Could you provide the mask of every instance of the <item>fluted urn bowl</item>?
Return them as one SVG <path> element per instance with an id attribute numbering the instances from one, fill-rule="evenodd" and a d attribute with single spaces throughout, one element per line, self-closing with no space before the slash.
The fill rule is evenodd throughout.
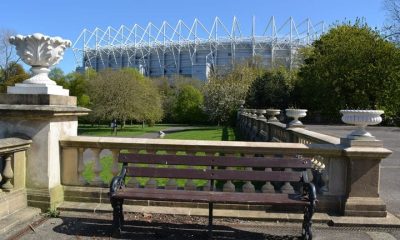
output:
<path id="1" fill-rule="evenodd" d="M 51 37 L 38 33 L 34 33 L 36 34 L 24 36 L 20 35 L 12 36 L 9 38 L 9 42 L 14 45 L 15 45 L 18 56 L 20 56 L 23 62 L 31 66 L 31 70 L 33 74 L 32 77 L 24 81 L 24 83 L 29 84 L 38 84 L 55 85 L 56 83 L 48 78 L 48 73 L 50 72 L 49 68 L 54 65 L 58 63 L 63 57 L 65 49 L 71 46 L 71 41 L 63 39 L 59 37 Z"/>
<path id="2" fill-rule="evenodd" d="M 279 115 L 281 111 L 278 109 L 266 109 L 266 113 L 268 117 L 268 121 L 271 122 L 275 122 L 279 120 L 275 117 Z"/>
<path id="3" fill-rule="evenodd" d="M 374 138 L 370 133 L 365 130 L 365 128 L 369 125 L 376 125 L 382 122 L 382 118 L 381 115 L 385 112 L 382 110 L 342 110 L 339 112 L 343 115 L 341 119 L 344 123 L 353 125 L 357 126 L 357 129 L 349 134 L 347 138 L 353 139 Z"/>
<path id="4" fill-rule="evenodd" d="M 293 118 L 295 120 L 293 120 L 289 123 L 289 127 L 303 126 L 302 122 L 298 120 L 298 119 L 306 116 L 307 110 L 305 109 L 286 109 L 285 112 L 286 112 L 286 116 Z"/>

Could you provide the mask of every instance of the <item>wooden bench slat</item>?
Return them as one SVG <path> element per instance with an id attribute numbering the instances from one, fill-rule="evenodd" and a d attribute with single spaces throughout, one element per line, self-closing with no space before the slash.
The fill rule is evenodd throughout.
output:
<path id="1" fill-rule="evenodd" d="M 236 193 L 222 192 L 196 191 L 170 190 L 157 189 L 128 188 L 117 192 L 113 197 L 114 198 L 128 199 L 145 200 L 167 201 L 188 202 L 194 202 L 209 203 L 207 202 L 232 204 L 239 203 L 257 204 L 274 205 L 278 205 L 283 204 L 295 206 L 296 205 L 304 206 L 309 204 L 309 202 L 301 199 L 299 195 L 293 194 L 287 195 L 289 194 L 270 193 L 266 194 L 262 193 L 242 193 L 234 192 Z"/>
<path id="2" fill-rule="evenodd" d="M 198 156 L 176 155 L 165 155 L 143 154 L 120 153 L 119 158 L 119 162 L 126 163 L 143 163 L 152 164 L 175 165 L 202 166 L 214 166 L 237 167 L 245 167 L 249 166 L 254 167 L 260 167 L 273 168 L 277 167 L 284 168 L 312 168 L 311 160 L 308 158 L 301 159 L 295 158 L 282 158 L 260 157 L 248 157 L 214 156 Z"/>
<path id="3" fill-rule="evenodd" d="M 273 171 L 269 172 L 261 171 L 233 170 L 219 169 L 186 169 L 166 168 L 144 167 L 129 166 L 127 169 L 127 176 L 134 177 L 167 178 L 185 179 L 228 180 L 256 181 L 273 181 L 296 182 L 300 181 L 303 172 L 295 172 Z"/>

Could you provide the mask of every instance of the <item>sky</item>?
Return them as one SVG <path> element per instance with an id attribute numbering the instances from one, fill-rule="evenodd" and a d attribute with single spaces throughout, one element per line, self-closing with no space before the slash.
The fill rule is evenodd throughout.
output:
<path id="1" fill-rule="evenodd" d="M 372 27 L 380 29 L 386 21 L 386 13 L 383 6 L 383 0 L 281 0 L 277 1 L 267 0 L 142 0 L 114 0 L 110 1 L 96 0 L 16 0 L 12 1 L 0 1 L 0 29 L 11 29 L 18 34 L 27 35 L 38 32 L 51 36 L 59 36 L 70 40 L 74 43 L 84 28 L 92 30 L 97 27 L 104 29 L 111 26 L 117 29 L 122 25 L 132 27 L 135 23 L 144 26 L 150 21 L 159 27 L 165 19 L 173 26 L 181 19 L 185 22 L 192 23 L 196 17 L 210 29 L 216 15 L 230 28 L 232 19 L 235 15 L 240 22 L 241 29 L 246 33 L 250 33 L 252 20 L 254 15 L 258 27 L 266 25 L 271 16 L 275 16 L 277 25 L 283 24 L 290 16 L 298 23 L 309 17 L 313 23 L 324 21 L 327 26 L 340 22 L 362 18 Z M 75 70 L 76 64 L 73 51 L 69 48 L 65 54 L 64 59 L 57 65 L 67 73 Z"/>

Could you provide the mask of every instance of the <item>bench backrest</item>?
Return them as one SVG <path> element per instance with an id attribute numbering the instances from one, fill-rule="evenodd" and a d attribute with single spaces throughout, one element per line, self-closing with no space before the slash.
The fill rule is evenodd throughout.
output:
<path id="1" fill-rule="evenodd" d="M 127 171 L 126 176 L 131 177 L 167 178 L 186 179 L 223 180 L 259 181 L 299 182 L 305 175 L 305 171 L 311 168 L 312 164 L 310 158 L 305 158 L 251 157 L 217 156 L 199 156 L 177 155 L 138 154 L 124 153 L 120 153 L 119 158 L 119 162 L 124 164 Z"/>

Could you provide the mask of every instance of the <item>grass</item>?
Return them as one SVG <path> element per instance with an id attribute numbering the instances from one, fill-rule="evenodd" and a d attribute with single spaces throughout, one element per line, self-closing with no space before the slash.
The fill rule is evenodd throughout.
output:
<path id="1" fill-rule="evenodd" d="M 171 127 L 176 125 L 158 124 L 160 125 L 151 126 L 153 127 L 146 126 L 142 129 L 142 125 L 127 125 L 123 128 L 118 127 L 117 132 L 117 136 L 132 137 L 143 135 L 147 133 L 151 133 L 158 132 L 161 130 Z M 116 136 L 112 133 L 112 129 L 110 126 L 106 125 L 95 125 L 93 126 L 89 124 L 79 124 L 78 129 L 78 135 L 91 136 Z"/>
<path id="2" fill-rule="evenodd" d="M 231 141 L 235 141 L 235 133 L 233 129 L 226 127 L 213 126 L 211 127 L 195 127 L 192 129 L 166 134 L 164 138 L 171 139 L 196 140 Z M 141 126 L 135 125 L 137 126 L 128 126 L 125 132 L 118 132 L 118 136 L 138 136 L 149 132 L 160 131 L 174 125 L 158 125 L 141 129 Z M 81 130 L 80 135 L 99 136 L 111 136 L 111 132 L 110 128 L 106 126 L 102 126 L 98 128 L 85 125 L 80 125 L 79 128 Z M 100 174 L 100 178 L 106 183 L 110 182 L 113 176 L 111 172 L 112 166 L 112 155 L 108 155 L 101 158 L 100 163 L 103 169 Z M 93 167 L 93 161 L 85 165 L 85 169 L 82 176 L 89 182 L 94 178 Z M 156 179 L 158 186 L 165 186 L 168 180 L 163 178 Z M 201 186 L 205 185 L 207 181 L 203 180 L 192 180 L 196 186 Z M 180 179 L 176 179 L 177 185 L 182 188 L 185 184 L 186 180 Z M 137 178 L 141 186 L 145 184 L 148 178 Z M 102 132 L 107 135 L 101 135 Z"/>
<path id="3" fill-rule="evenodd" d="M 235 139 L 235 134 L 233 129 L 232 128 L 224 127 L 209 127 L 211 128 L 191 129 L 187 130 L 173 133 L 167 133 L 164 138 L 167 139 L 171 139 L 192 140 L 204 140 L 225 141 L 234 141 Z"/>

